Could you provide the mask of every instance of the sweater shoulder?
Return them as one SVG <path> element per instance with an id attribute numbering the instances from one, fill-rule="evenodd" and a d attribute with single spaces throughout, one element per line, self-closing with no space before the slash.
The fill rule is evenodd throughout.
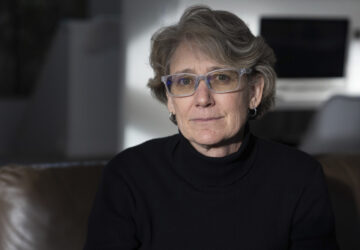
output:
<path id="1" fill-rule="evenodd" d="M 132 171 L 135 169 L 146 167 L 149 168 L 155 164 L 150 164 L 154 161 L 160 161 L 164 160 L 168 158 L 171 150 L 179 139 L 179 134 L 169 136 L 160 138 L 152 139 L 135 146 L 126 149 L 119 153 L 107 164 L 106 168 L 111 169 L 116 171 L 125 172 Z"/>
<path id="2" fill-rule="evenodd" d="M 144 142 L 138 145 L 131 147 L 128 148 L 118 154 L 115 158 L 128 157 L 132 157 L 131 156 L 140 154 L 143 155 L 150 155 L 155 156 L 152 154 L 157 153 L 165 153 L 164 151 L 179 140 L 179 136 L 180 135 L 176 134 L 170 136 L 152 139 Z M 159 155 L 154 155 L 157 156 L 161 156 Z"/>
<path id="3" fill-rule="evenodd" d="M 292 147 L 279 143 L 263 139 L 257 139 L 258 143 L 259 153 L 258 157 L 266 160 L 271 165 L 273 169 L 277 169 L 283 173 L 290 172 L 294 175 L 302 176 L 310 175 L 315 172 L 321 171 L 321 166 L 319 162 L 312 156 L 304 152 Z"/>

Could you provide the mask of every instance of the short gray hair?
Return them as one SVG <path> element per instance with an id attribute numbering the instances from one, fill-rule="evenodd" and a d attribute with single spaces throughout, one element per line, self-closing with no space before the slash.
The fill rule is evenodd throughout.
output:
<path id="1" fill-rule="evenodd" d="M 181 42 L 185 41 L 189 41 L 198 45 L 197 47 L 216 61 L 238 68 L 249 68 L 253 70 L 249 77 L 249 83 L 255 82 L 260 75 L 264 78 L 264 87 L 262 99 L 260 104 L 257 108 L 257 117 L 261 116 L 269 110 L 274 103 L 276 74 L 274 70 L 274 65 L 276 60 L 273 50 L 267 45 L 262 37 L 255 37 L 244 22 L 235 15 L 227 11 L 213 10 L 205 6 L 192 6 L 185 10 L 185 11 L 177 24 L 161 28 L 152 36 L 151 45 L 150 64 L 154 71 L 154 77 L 149 79 L 148 86 L 153 94 L 160 102 L 167 103 L 166 89 L 161 82 L 161 76 L 169 74 L 169 65 L 171 57 Z"/>

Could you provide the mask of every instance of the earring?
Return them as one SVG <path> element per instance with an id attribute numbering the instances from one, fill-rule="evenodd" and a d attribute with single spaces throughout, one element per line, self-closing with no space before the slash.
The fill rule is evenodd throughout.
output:
<path id="1" fill-rule="evenodd" d="M 257 113 L 257 108 L 256 107 L 253 109 L 249 108 L 248 110 L 248 114 L 250 119 L 254 119 L 256 117 Z"/>
<path id="2" fill-rule="evenodd" d="M 177 125 L 176 116 L 174 113 L 170 112 L 169 115 L 169 120 L 176 125 Z"/>

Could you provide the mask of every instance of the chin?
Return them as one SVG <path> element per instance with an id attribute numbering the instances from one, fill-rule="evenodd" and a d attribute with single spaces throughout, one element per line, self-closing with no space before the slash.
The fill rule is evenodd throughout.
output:
<path id="1" fill-rule="evenodd" d="M 224 136 L 221 134 L 215 132 L 209 131 L 202 131 L 193 135 L 192 141 L 193 141 L 198 144 L 210 146 L 218 144 L 222 141 L 224 140 Z"/>

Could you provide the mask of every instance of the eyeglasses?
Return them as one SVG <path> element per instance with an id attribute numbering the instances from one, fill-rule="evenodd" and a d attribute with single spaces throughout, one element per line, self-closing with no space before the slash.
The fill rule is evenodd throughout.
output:
<path id="1" fill-rule="evenodd" d="M 251 69 L 234 69 L 227 68 L 223 69 L 219 69 L 209 72 L 204 75 L 199 75 L 188 73 L 182 73 L 164 76 L 161 77 L 161 80 L 164 84 L 168 92 L 171 96 L 178 97 L 184 97 L 193 95 L 198 87 L 201 80 L 204 80 L 209 90 L 215 93 L 224 93 L 233 92 L 238 90 L 244 87 L 245 82 L 241 80 L 242 75 L 246 74 L 251 72 Z"/>

